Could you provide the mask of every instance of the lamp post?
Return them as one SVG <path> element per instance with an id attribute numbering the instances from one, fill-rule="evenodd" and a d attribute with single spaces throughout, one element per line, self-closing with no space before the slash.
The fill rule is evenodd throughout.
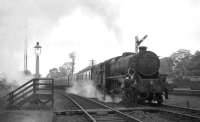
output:
<path id="1" fill-rule="evenodd" d="M 39 70 L 39 56 L 41 53 L 41 48 L 43 48 L 39 45 L 39 41 L 38 43 L 37 41 L 36 46 L 34 46 L 35 50 L 36 58 L 36 71 L 35 78 L 39 78 L 40 77 Z"/>

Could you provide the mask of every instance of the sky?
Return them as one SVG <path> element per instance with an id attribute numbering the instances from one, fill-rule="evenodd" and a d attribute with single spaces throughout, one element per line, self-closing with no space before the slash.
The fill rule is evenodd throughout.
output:
<path id="1" fill-rule="evenodd" d="M 4 72 L 8 73 L 23 70 L 24 62 L 24 43 L 27 36 L 28 46 L 28 68 L 33 74 L 35 71 L 35 59 L 34 46 L 38 40 L 43 48 L 40 57 L 40 72 L 45 77 L 49 70 L 50 69 L 61 66 L 65 62 L 70 62 L 69 53 L 74 52 L 76 53 L 75 72 L 89 65 L 89 60 L 94 59 L 98 63 L 110 58 L 120 55 L 124 52 L 134 52 L 134 42 L 135 36 L 142 37 L 147 34 L 148 36 L 146 40 L 142 44 L 143 46 L 147 46 L 149 50 L 154 51 L 158 56 L 163 57 L 169 56 L 174 52 L 182 48 L 190 50 L 193 53 L 200 48 L 200 0 L 116 0 L 8 0 L 0 0 L 0 67 L 0 72 Z"/>

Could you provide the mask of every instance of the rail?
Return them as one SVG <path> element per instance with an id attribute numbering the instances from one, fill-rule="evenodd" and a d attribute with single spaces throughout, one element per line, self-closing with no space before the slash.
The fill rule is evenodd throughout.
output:
<path id="1" fill-rule="evenodd" d="M 195 96 L 200 97 L 200 90 L 169 90 L 169 94 L 177 95 L 186 96 Z"/>
<path id="2" fill-rule="evenodd" d="M 129 119 L 130 120 L 134 122 L 142 122 L 142 121 L 134 117 L 124 113 L 120 111 L 108 106 L 104 104 L 91 99 L 87 99 L 90 100 L 92 102 L 93 102 L 102 106 L 113 111 L 118 114 L 124 117 Z"/>
<path id="3" fill-rule="evenodd" d="M 69 99 L 77 106 L 81 109 L 81 111 L 85 112 L 84 113 L 88 118 L 91 122 L 96 122 L 95 118 L 90 115 L 87 111 L 88 110 L 86 110 L 72 98 L 71 97 L 66 95 L 65 97 L 67 97 Z"/>
<path id="4" fill-rule="evenodd" d="M 173 110 L 177 110 L 186 115 L 189 115 L 195 117 L 193 118 L 198 118 L 200 121 L 200 110 L 194 109 L 183 107 L 173 105 L 169 105 L 166 104 L 161 106 L 162 107 L 165 109 Z"/>
<path id="5" fill-rule="evenodd" d="M 107 109 L 110 110 L 124 118 L 125 118 L 131 121 L 132 122 L 142 122 L 142 121 L 134 117 L 120 111 L 108 106 L 104 104 L 91 99 L 89 99 L 79 96 L 80 97 L 88 100 L 89 101 L 90 101 Z M 92 122 L 96 122 L 95 118 L 89 114 L 88 110 L 85 109 L 80 106 L 82 105 L 79 105 L 81 109 L 87 116 Z M 71 98 L 72 100 L 70 101 L 75 101 L 76 103 L 76 101 L 72 99 L 74 98 Z M 69 97 L 69 95 L 66 95 L 66 97 Z"/>

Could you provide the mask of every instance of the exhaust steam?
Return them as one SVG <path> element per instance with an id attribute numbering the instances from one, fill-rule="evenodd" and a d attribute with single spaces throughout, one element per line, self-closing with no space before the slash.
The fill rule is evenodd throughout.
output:
<path id="1" fill-rule="evenodd" d="M 106 102 L 112 102 L 117 103 L 121 101 L 121 98 L 117 97 L 112 97 L 109 95 L 105 95 L 105 98 L 102 92 L 97 89 L 93 81 L 91 80 L 85 80 L 83 81 L 72 81 L 72 87 L 68 88 L 66 91 L 67 93 L 71 93 L 79 95 L 84 97 L 91 98 L 96 98 L 101 101 Z"/>

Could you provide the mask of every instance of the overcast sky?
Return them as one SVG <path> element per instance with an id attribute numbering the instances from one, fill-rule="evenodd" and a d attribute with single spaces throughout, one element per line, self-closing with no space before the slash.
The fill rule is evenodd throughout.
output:
<path id="1" fill-rule="evenodd" d="M 60 66 L 65 62 L 70 62 L 68 55 L 72 51 L 76 52 L 77 57 L 76 64 L 76 71 L 86 67 L 91 59 L 95 59 L 97 63 L 121 54 L 126 51 L 134 51 L 134 38 L 137 34 L 141 39 L 146 33 L 148 37 L 142 45 L 147 46 L 149 51 L 150 49 L 162 57 L 168 56 L 180 48 L 189 49 L 193 53 L 200 48 L 200 4 L 199 0 L 0 0 L 0 66 L 0 72 L 18 71 L 23 69 L 23 61 L 24 41 L 27 34 L 28 40 L 28 67 L 34 74 L 35 70 L 35 56 L 33 47 L 34 47 L 37 41 L 39 41 L 42 47 L 41 60 L 41 72 L 44 76 L 48 73 L 49 69 Z"/>

